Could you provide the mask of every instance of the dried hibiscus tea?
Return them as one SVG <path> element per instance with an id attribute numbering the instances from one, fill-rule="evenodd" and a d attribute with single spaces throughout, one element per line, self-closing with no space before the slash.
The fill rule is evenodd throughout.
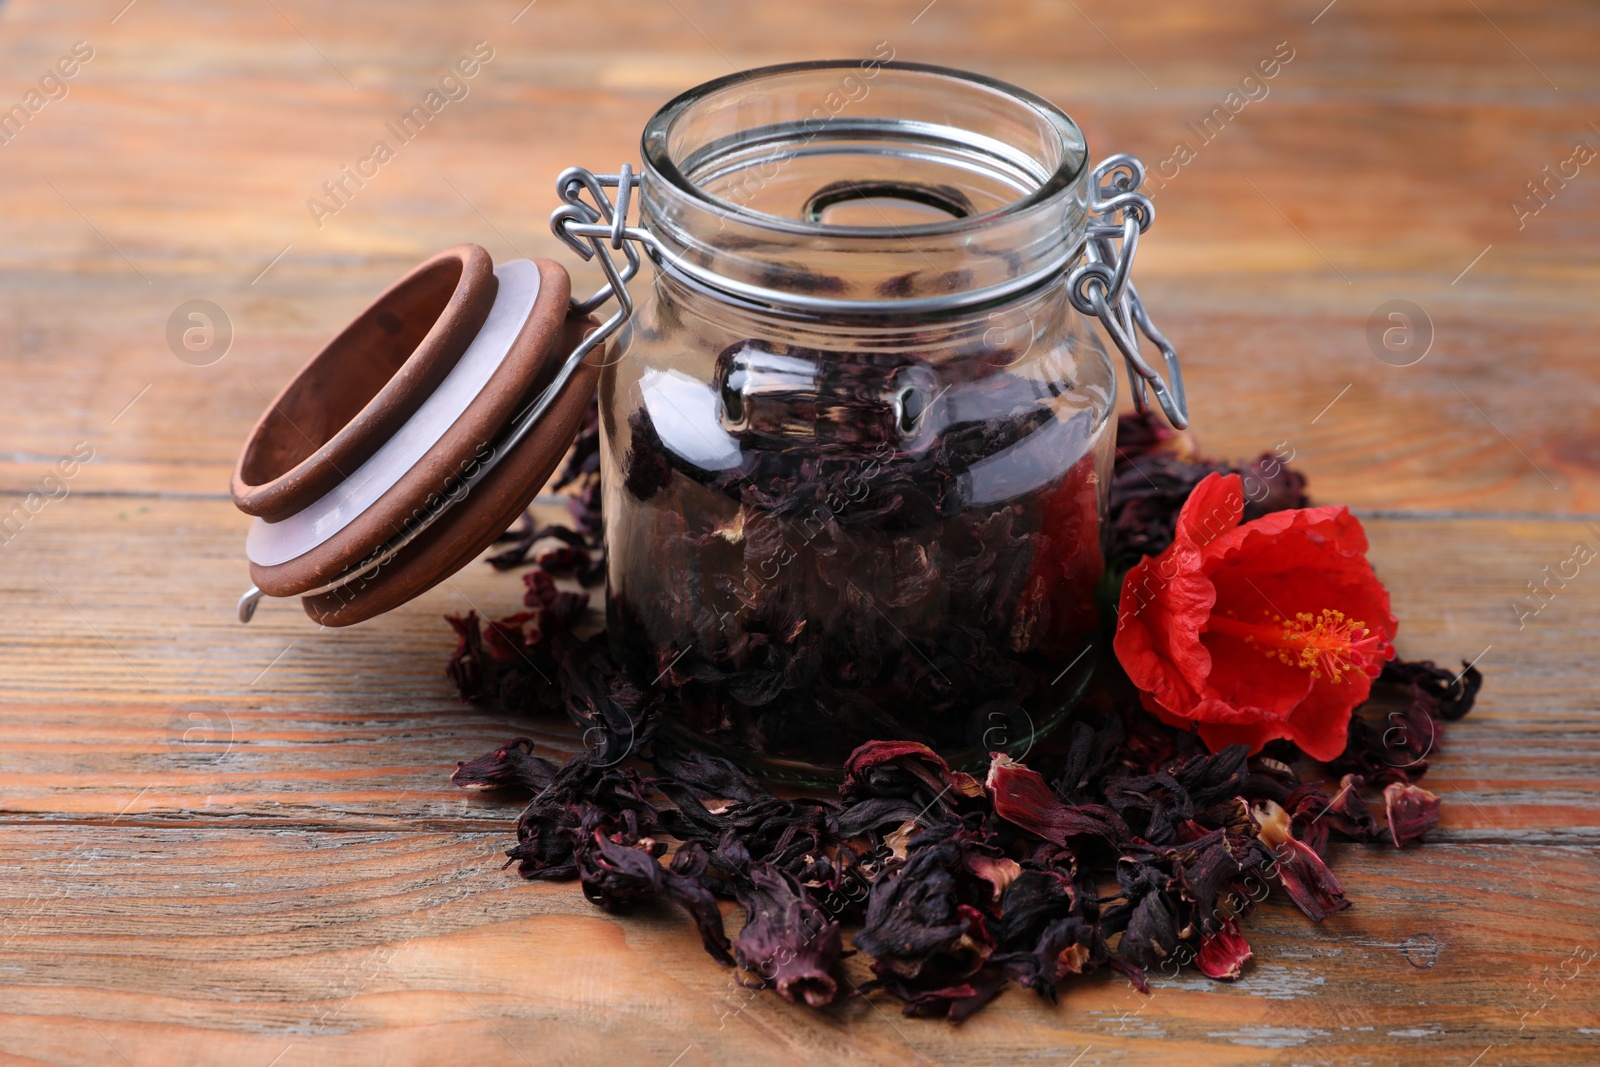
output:
<path id="1" fill-rule="evenodd" d="M 615 667 L 606 641 L 574 639 L 558 586 L 538 567 L 526 579 L 528 612 L 492 623 L 452 619 L 461 640 L 451 675 L 475 687 L 528 688 L 583 727 L 589 748 L 558 769 L 521 737 L 458 767 L 454 780 L 462 788 L 535 791 L 509 855 L 529 878 L 577 879 L 595 904 L 619 912 L 665 897 L 686 910 L 712 958 L 745 968 L 751 983 L 798 1004 L 820 1006 L 840 997 L 838 963 L 848 927 L 876 976 L 859 991 L 894 996 L 907 1014 L 964 1020 L 1015 983 L 1051 1001 L 1069 979 L 1111 967 L 1144 992 L 1149 969 L 1170 977 L 1188 966 L 1219 982 L 1240 978 L 1253 956 L 1243 921 L 1276 883 L 1312 919 L 1323 920 L 1349 905 L 1328 864 L 1333 840 L 1418 844 L 1439 819 L 1439 798 L 1411 783 L 1427 761 L 1392 767 L 1384 759 L 1419 754 L 1408 740 L 1368 746 L 1361 731 L 1378 713 L 1364 707 L 1352 720 L 1347 751 L 1308 775 L 1304 753 L 1285 739 L 1206 750 L 1204 737 L 1153 717 L 1127 676 L 1101 675 L 1064 738 L 1040 746 L 1037 769 L 995 750 L 982 780 L 954 766 L 922 740 L 872 738 L 844 757 L 837 799 L 779 796 L 732 759 L 654 733 L 664 689 L 686 692 L 697 679 L 677 652 L 654 654 L 664 686 L 638 687 Z M 1403 701 L 1387 721 L 1428 739 L 1469 708 L 1481 680 L 1471 668 L 1456 676 L 1429 663 L 1390 660 L 1377 680 L 1384 697 Z M 1171 433 L 1137 433 L 1144 420 L 1124 420 L 1137 431 L 1127 453 L 1146 457 L 1183 446 Z M 731 942 L 723 928 L 718 898 L 740 902 L 745 926 Z M 517 660 L 537 656 L 556 678 L 531 688 Z M 613 765 L 626 754 L 646 758 L 655 771 L 645 779 Z M 719 714 L 709 686 L 699 688 L 697 714 Z"/>
<path id="2" fill-rule="evenodd" d="M 913 989 L 931 991 L 957 986 L 978 973 L 995 949 L 982 910 L 991 900 L 991 886 L 971 873 L 963 861 L 962 831 L 945 828 L 925 830 L 914 838 L 905 861 L 897 861 L 873 886 L 864 925 L 854 938 L 854 945 L 874 957 L 874 972 L 902 996 Z"/>
<path id="3" fill-rule="evenodd" d="M 736 886 L 736 896 L 747 912 L 746 924 L 734 944 L 736 962 L 771 984 L 783 999 L 816 1007 L 832 1002 L 838 991 L 838 984 L 831 972 L 841 953 L 840 926 L 812 898 L 792 875 L 767 863 L 752 863 Z"/>
<path id="4" fill-rule="evenodd" d="M 1260 838 L 1274 853 L 1277 877 L 1293 901 L 1307 916 L 1319 922 L 1349 906 L 1343 886 L 1316 851 L 1293 835 L 1290 815 L 1273 801 L 1266 801 L 1253 812 L 1260 828 Z"/>
<path id="5" fill-rule="evenodd" d="M 555 765 L 533 754 L 534 744 L 530 738 L 519 737 L 475 760 L 458 762 L 457 770 L 451 775 L 451 781 L 459 787 L 471 790 L 519 790 L 537 794 L 551 784 L 558 769 Z"/>
<path id="6" fill-rule="evenodd" d="M 923 354 L 828 350 L 744 340 L 725 347 L 708 366 L 706 384 L 642 373 L 639 405 L 618 414 L 606 475 L 610 554 L 608 630 L 613 650 L 636 683 L 666 689 L 664 725 L 739 761 L 804 778 L 835 776 L 846 755 L 870 739 L 898 739 L 927 746 L 956 764 L 979 764 L 991 750 L 1024 749 L 1062 718 L 1083 686 L 1100 622 L 1095 595 L 1103 570 L 1100 535 L 1113 424 L 1096 399 L 1016 372 L 1020 367 L 922 330 Z M 617 551 L 618 534 L 651 550 Z M 722 412 L 704 426 L 685 414 Z M 720 452 L 707 455 L 708 434 Z"/>
<path id="7" fill-rule="evenodd" d="M 1076 838 L 1097 837 L 1112 841 L 1127 834 L 1114 810 L 1098 805 L 1069 805 L 1060 800 L 1038 773 L 998 752 L 993 759 L 986 784 L 997 816 L 1057 845 L 1066 846 Z"/>

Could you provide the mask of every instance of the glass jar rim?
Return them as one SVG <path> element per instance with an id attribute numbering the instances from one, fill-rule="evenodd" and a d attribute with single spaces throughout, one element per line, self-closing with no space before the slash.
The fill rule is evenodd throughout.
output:
<path id="1" fill-rule="evenodd" d="M 898 239 L 962 235 L 1027 212 L 1072 189 L 1089 169 L 1087 141 L 1080 127 L 1065 111 L 1041 96 L 1002 80 L 942 65 L 893 60 L 876 61 L 880 69 L 938 77 L 992 91 L 1030 109 L 1057 133 L 1063 145 L 1080 145 L 1082 152 L 1064 152 L 1061 162 L 1035 188 L 1012 201 L 985 212 L 942 220 L 899 226 L 848 226 L 788 218 L 758 211 L 711 194 L 682 171 L 671 149 L 671 134 L 676 123 L 700 103 L 727 89 L 785 75 L 838 70 L 861 70 L 862 60 L 836 59 L 775 64 L 729 74 L 696 86 L 669 100 L 648 119 L 641 137 L 641 157 L 647 168 L 702 206 L 738 219 L 742 223 L 793 236 Z"/>

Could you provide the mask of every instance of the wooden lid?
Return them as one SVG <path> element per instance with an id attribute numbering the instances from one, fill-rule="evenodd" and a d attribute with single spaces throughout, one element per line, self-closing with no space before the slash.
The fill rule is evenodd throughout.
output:
<path id="1" fill-rule="evenodd" d="M 494 270 L 482 248 L 462 246 L 432 258 L 388 290 L 300 372 L 263 416 L 241 455 L 234 482 L 236 504 L 256 516 L 246 543 L 252 577 L 261 591 L 276 598 L 312 593 L 348 574 L 397 537 L 415 535 L 400 552 L 370 572 L 331 591 L 304 597 L 306 612 L 323 625 L 342 626 L 367 619 L 418 596 L 467 564 L 512 524 L 548 479 L 578 431 L 598 381 L 600 352 L 571 368 L 536 423 L 513 445 L 507 439 L 513 424 L 553 385 L 594 319 L 570 315 L 570 279 L 558 262 L 519 259 Z M 454 261 L 462 278 L 481 263 L 488 280 L 474 279 L 475 294 L 489 293 L 483 307 L 457 311 L 458 323 L 443 330 L 454 352 L 420 342 L 408 352 L 402 350 L 421 330 L 387 330 L 380 315 L 412 325 L 431 314 L 441 323 L 441 283 Z M 326 444 L 260 485 L 246 484 L 296 455 L 281 431 L 290 424 L 326 430 Z M 341 453 L 326 448 L 336 440 L 351 441 Z M 374 399 L 363 406 L 353 402 L 363 391 Z M 401 403 L 409 410 L 397 418 L 392 409 Z M 414 383 L 432 379 L 426 391 Z"/>
<path id="2" fill-rule="evenodd" d="M 234 501 L 244 512 L 275 522 L 317 500 L 360 465 L 415 411 L 451 370 L 486 320 L 498 287 L 488 253 L 478 245 L 462 244 L 427 259 L 381 294 L 300 370 L 264 411 L 242 449 L 230 484 Z"/>

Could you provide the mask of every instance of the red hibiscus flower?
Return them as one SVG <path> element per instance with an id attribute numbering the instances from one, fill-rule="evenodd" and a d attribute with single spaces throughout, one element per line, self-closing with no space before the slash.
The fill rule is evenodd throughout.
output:
<path id="1" fill-rule="evenodd" d="M 1233 743 L 1246 743 L 1254 753 L 1273 739 L 1287 738 L 1317 760 L 1333 760 L 1345 749 L 1351 712 L 1367 695 L 1385 660 L 1395 656 L 1391 642 L 1397 628 L 1388 595 L 1365 558 L 1368 544 L 1360 522 L 1343 507 L 1321 507 L 1275 512 L 1241 526 L 1244 502 L 1239 476 L 1212 474 L 1200 482 L 1182 508 L 1171 547 L 1136 564 L 1124 581 L 1114 646 L 1119 660 L 1140 691 L 1145 707 L 1170 725 L 1197 724 L 1200 736 L 1213 751 Z"/>

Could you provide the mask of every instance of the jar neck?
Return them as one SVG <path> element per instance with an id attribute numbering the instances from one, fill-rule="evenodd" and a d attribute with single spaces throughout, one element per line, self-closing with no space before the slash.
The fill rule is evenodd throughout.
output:
<path id="1" fill-rule="evenodd" d="M 1107 356 L 1066 299 L 1066 278 L 1009 305 L 982 312 L 948 314 L 933 322 L 916 323 L 900 319 L 813 322 L 777 318 L 685 287 L 668 274 L 659 274 L 638 318 L 616 378 L 647 410 L 655 432 L 676 455 L 693 456 L 708 469 L 724 469 L 741 451 L 740 441 L 760 440 L 764 449 L 819 449 L 838 459 L 885 447 L 913 456 L 991 425 L 1062 423 L 1056 432 L 1087 436 L 1099 433 L 1113 411 L 1116 379 Z M 1043 436 L 1034 445 L 1049 449 L 1055 437 Z M 1023 465 L 1044 470 L 1055 460 Z"/>
<path id="2" fill-rule="evenodd" d="M 729 299 L 725 295 L 690 283 L 669 271 L 655 272 L 655 308 L 695 334 L 735 337 L 760 337 L 819 352 L 905 351 L 932 365 L 962 361 L 988 361 L 1000 367 L 1025 357 L 1054 338 L 1079 329 L 1079 321 L 1067 298 L 1066 272 L 1012 299 L 969 308 L 955 307 L 930 316 L 859 315 L 842 317 L 795 314 L 775 317 L 770 308 Z M 1088 343 L 1098 351 L 1098 342 L 1090 337 Z"/>
<path id="3" fill-rule="evenodd" d="M 873 61 L 787 65 L 755 71 L 704 85 L 668 104 L 647 125 L 643 143 L 641 220 L 655 237 L 657 262 L 687 282 L 755 304 L 818 315 L 916 315 L 954 307 L 990 306 L 1045 284 L 1079 255 L 1083 244 L 1089 176 L 1083 136 L 1067 116 L 1043 99 L 1002 83 L 941 68 Z"/>

